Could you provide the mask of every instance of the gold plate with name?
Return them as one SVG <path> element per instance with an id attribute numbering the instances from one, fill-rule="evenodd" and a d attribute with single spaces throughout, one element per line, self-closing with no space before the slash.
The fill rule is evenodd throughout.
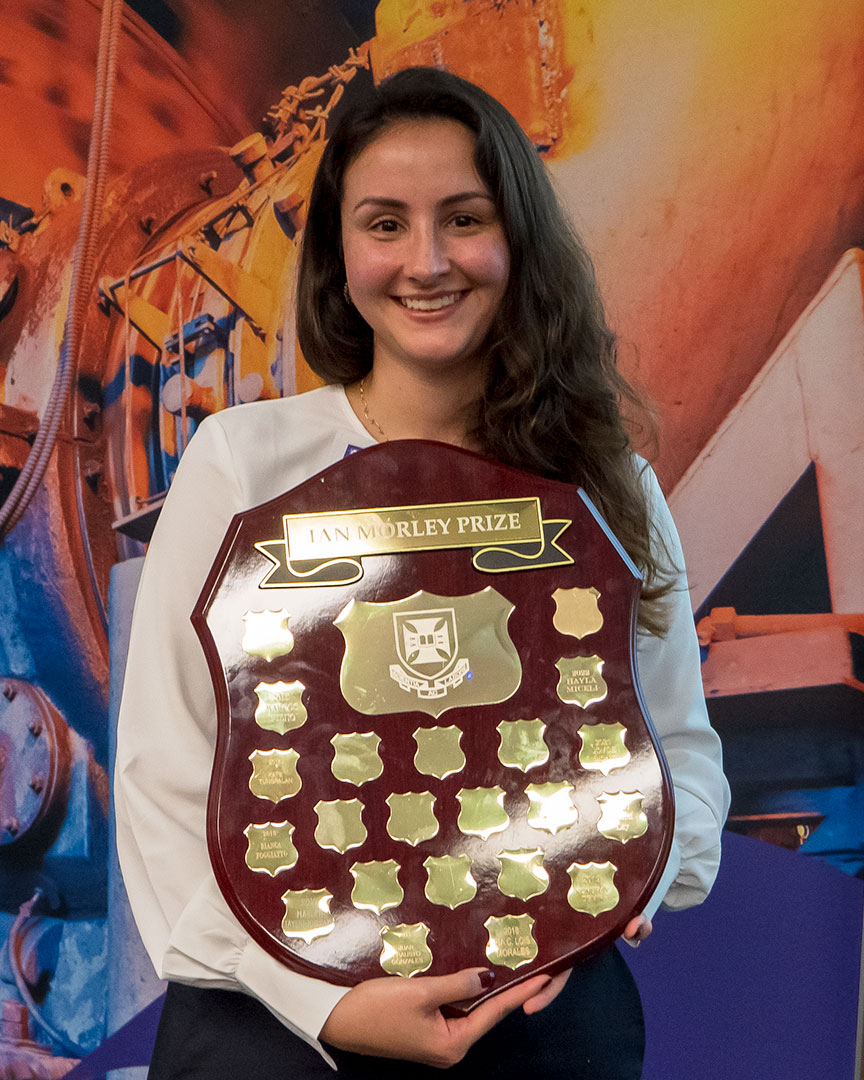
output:
<path id="1" fill-rule="evenodd" d="M 508 498 L 504 499 L 448 503 L 418 504 L 288 515 L 283 516 L 284 544 L 294 560 L 332 560 L 362 557 L 368 555 L 496 545 L 539 543 L 543 537 L 540 501 L 536 498 Z"/>
<path id="2" fill-rule="evenodd" d="M 427 943 L 427 939 L 430 929 L 424 922 L 411 924 L 401 924 L 381 929 L 382 947 L 379 963 L 385 972 L 404 977 L 410 977 L 428 970 L 434 959 Z"/>
<path id="3" fill-rule="evenodd" d="M 441 906 L 445 906 L 453 910 L 475 898 L 477 891 L 477 884 L 471 873 L 471 860 L 469 855 L 463 853 L 459 855 L 429 856 L 423 864 L 427 872 L 427 880 L 424 891 L 427 898 L 431 903 Z"/>
<path id="4" fill-rule="evenodd" d="M 300 938 L 308 944 L 318 938 L 329 934 L 333 929 L 335 924 L 330 911 L 330 904 L 333 898 L 327 889 L 287 890 L 281 898 L 285 906 L 285 911 L 281 925 L 283 933 L 290 938 Z"/>
<path id="5" fill-rule="evenodd" d="M 511 698 L 522 682 L 521 662 L 506 627 L 514 605 L 490 587 L 466 596 L 440 596 L 423 590 L 390 603 L 374 603 L 352 599 L 334 621 L 345 639 L 345 652 L 340 671 L 340 688 L 349 706 L 366 715 L 382 715 L 417 710 L 436 718 L 451 708 L 495 704 Z"/>
<path id="6" fill-rule="evenodd" d="M 293 797 L 301 790 L 302 782 L 297 770 L 299 755 L 294 749 L 273 749 L 269 750 L 255 750 L 248 756 L 252 766 L 252 772 L 248 786 L 254 796 L 277 803 L 286 798 Z"/>
<path id="7" fill-rule="evenodd" d="M 579 752 L 579 761 L 583 768 L 602 772 L 606 776 L 613 770 L 627 765 L 631 759 L 631 754 L 625 743 L 626 729 L 622 724 L 616 722 L 591 725 L 583 724 L 578 731 L 582 745 Z"/>
<path id="8" fill-rule="evenodd" d="M 478 836 L 485 840 L 495 833 L 505 830 L 510 825 L 510 818 L 503 806 L 505 793 L 502 787 L 497 785 L 489 787 L 481 787 L 470 789 L 462 788 L 456 796 L 461 805 L 457 821 L 459 829 L 466 835 Z"/>
<path id="9" fill-rule="evenodd" d="M 290 615 L 284 608 L 277 611 L 269 610 L 258 611 L 254 610 L 247 610 L 242 617 L 245 627 L 241 648 L 249 655 L 261 657 L 271 662 L 274 658 L 289 654 L 294 646 L 294 637 L 288 626 Z"/>
<path id="10" fill-rule="evenodd" d="M 613 880 L 618 867 L 608 861 L 603 863 L 589 862 L 585 864 L 574 862 L 567 871 L 571 879 L 571 885 L 567 895 L 568 902 L 574 910 L 596 917 L 603 912 L 614 909 L 619 901 L 619 894 Z"/>
<path id="11" fill-rule="evenodd" d="M 584 588 L 557 588 L 552 595 L 556 605 L 556 610 L 552 623 L 561 634 L 573 636 L 580 639 L 602 629 L 604 619 L 598 604 L 601 593 L 594 587 Z"/>
<path id="12" fill-rule="evenodd" d="M 388 910 L 398 906 L 404 898 L 404 892 L 398 879 L 399 865 L 394 859 L 383 861 L 355 862 L 350 869 L 354 882 L 351 894 L 352 903 L 358 909 L 371 911 L 379 915 Z"/>
<path id="13" fill-rule="evenodd" d="M 319 821 L 314 832 L 315 840 L 321 848 L 336 851 L 342 854 L 363 844 L 367 837 L 367 831 L 362 819 L 363 806 L 359 799 L 322 801 L 316 803 L 314 809 Z"/>
<path id="14" fill-rule="evenodd" d="M 382 774 L 384 766 L 378 751 L 381 739 L 375 732 L 354 732 L 343 734 L 335 734 L 330 741 L 334 748 L 334 756 L 331 766 L 332 773 L 339 780 L 358 786 L 378 778 Z"/>
<path id="15" fill-rule="evenodd" d="M 640 791 L 625 792 L 621 791 L 613 793 L 604 792 L 595 799 L 603 809 L 597 825 L 598 831 L 608 839 L 613 839 L 625 844 L 630 840 L 640 837 L 648 831 L 648 819 L 641 806 L 645 797 Z"/>
<path id="16" fill-rule="evenodd" d="M 579 705 L 583 709 L 593 703 L 603 701 L 607 696 L 608 688 L 601 674 L 605 661 L 596 654 L 588 657 L 579 656 L 571 658 L 564 657 L 555 662 L 561 676 L 556 690 L 559 698 L 566 703 Z"/>
<path id="17" fill-rule="evenodd" d="M 529 784 L 524 791 L 530 801 L 526 820 L 532 828 L 545 831 L 555 835 L 562 830 L 576 824 L 579 818 L 578 810 L 570 800 L 574 790 L 572 784 L 565 782 L 551 782 L 543 784 Z"/>
<path id="18" fill-rule="evenodd" d="M 467 762 L 460 744 L 462 732 L 456 725 L 447 727 L 418 728 L 412 735 L 418 748 L 414 758 L 415 769 L 422 774 L 429 775 L 441 780 L 462 770 Z"/>
<path id="19" fill-rule="evenodd" d="M 253 689 L 260 701 L 254 713 L 255 720 L 259 727 L 266 730 L 271 730 L 283 735 L 302 726 L 308 718 L 308 713 L 302 701 L 302 695 L 305 690 L 304 684 L 299 681 L 288 683 L 280 681 L 270 683 L 262 681 Z"/>
<path id="20" fill-rule="evenodd" d="M 498 753 L 499 761 L 507 767 L 516 768 L 526 772 L 549 761 L 549 750 L 543 737 L 546 726 L 539 717 L 533 720 L 501 721 L 497 726 L 500 742 Z"/>
<path id="21" fill-rule="evenodd" d="M 503 850 L 497 855 L 502 864 L 498 879 L 498 889 L 506 895 L 526 901 L 545 892 L 549 884 L 549 875 L 543 864 L 544 852 L 539 848 L 531 849 Z"/>
<path id="22" fill-rule="evenodd" d="M 393 793 L 385 800 L 390 810 L 390 814 L 386 827 L 387 831 L 391 838 L 414 846 L 437 835 L 439 828 L 439 824 L 434 812 L 435 796 L 428 792 L 410 792 L 402 794 Z"/>
<path id="23" fill-rule="evenodd" d="M 245 859 L 247 865 L 252 871 L 269 874 L 273 878 L 279 873 L 292 868 L 298 861 L 298 852 L 292 841 L 294 826 L 287 821 L 258 824 L 252 823 L 243 831 L 248 843 Z"/>
<path id="24" fill-rule="evenodd" d="M 534 919 L 528 914 L 497 917 L 491 916 L 485 921 L 484 926 L 488 933 L 488 941 L 486 947 L 486 955 L 493 964 L 515 969 L 534 960 L 538 954 L 538 947 L 533 935 Z"/>

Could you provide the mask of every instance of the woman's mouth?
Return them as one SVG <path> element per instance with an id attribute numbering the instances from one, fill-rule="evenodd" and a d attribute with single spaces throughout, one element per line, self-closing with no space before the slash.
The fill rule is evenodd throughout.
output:
<path id="1" fill-rule="evenodd" d="M 431 298 L 400 297 L 399 300 L 402 306 L 410 310 L 421 311 L 436 311 L 452 305 L 462 298 L 465 294 L 465 290 Z"/>

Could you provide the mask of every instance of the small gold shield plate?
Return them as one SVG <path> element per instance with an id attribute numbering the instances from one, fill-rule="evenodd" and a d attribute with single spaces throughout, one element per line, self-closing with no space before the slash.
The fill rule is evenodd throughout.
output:
<path id="1" fill-rule="evenodd" d="M 583 864 L 575 862 L 567 869 L 571 879 L 571 885 L 567 895 L 568 902 L 573 909 L 596 917 L 603 912 L 614 909 L 619 901 L 619 894 L 613 880 L 618 868 L 612 863 L 607 861 L 602 863 L 590 862 Z"/>
<path id="2" fill-rule="evenodd" d="M 561 634 L 573 636 L 579 639 L 601 630 L 604 621 L 598 603 L 601 594 L 595 587 L 581 588 L 557 588 L 552 595 L 556 605 L 556 610 L 552 623 Z"/>
<path id="3" fill-rule="evenodd" d="M 492 835 L 506 829 L 510 823 L 510 818 L 503 806 L 505 795 L 504 789 L 497 785 L 489 787 L 481 787 L 470 789 L 463 788 L 457 794 L 460 807 L 457 823 L 460 830 L 466 835 L 479 836 L 485 841 Z"/>
<path id="4" fill-rule="evenodd" d="M 383 861 L 355 862 L 350 869 L 354 882 L 351 894 L 351 899 L 354 906 L 361 910 L 367 910 L 379 915 L 386 911 L 399 905 L 405 896 L 398 879 L 399 865 L 394 859 Z"/>
<path id="5" fill-rule="evenodd" d="M 245 860 L 248 867 L 255 872 L 265 873 L 273 877 L 279 873 L 292 868 L 298 860 L 298 852 L 292 841 L 294 826 L 287 821 L 248 825 L 244 832 L 248 845 Z"/>
<path id="6" fill-rule="evenodd" d="M 283 735 L 302 726 L 306 722 L 308 715 L 301 698 L 306 687 L 299 681 L 288 683 L 281 681 L 270 683 L 262 681 L 253 689 L 260 701 L 254 713 L 256 722 L 263 730 L 271 730 Z"/>
<path id="7" fill-rule="evenodd" d="M 503 765 L 526 772 L 547 762 L 549 758 L 549 750 L 543 737 L 546 726 L 540 718 L 532 720 L 501 721 L 497 726 L 500 742 L 498 753 L 499 760 Z"/>
<path id="8" fill-rule="evenodd" d="M 333 896 L 324 888 L 320 889 L 287 890 L 281 898 L 285 906 L 285 911 L 282 921 L 282 932 L 289 938 L 299 938 L 308 943 L 331 932 L 335 924 L 329 909 Z"/>
<path id="9" fill-rule="evenodd" d="M 297 770 L 299 755 L 294 749 L 273 749 L 269 750 L 255 750 L 248 756 L 252 766 L 252 774 L 249 780 L 249 789 L 256 797 L 277 803 L 286 798 L 292 797 L 300 791 L 302 782 Z"/>
<path id="10" fill-rule="evenodd" d="M 508 915 L 501 917 L 490 916 L 484 924 L 488 934 L 488 940 L 485 951 L 488 958 L 493 964 L 515 969 L 535 959 L 539 950 L 533 935 L 534 919 L 528 914 L 521 915 Z"/>
<path id="11" fill-rule="evenodd" d="M 462 732 L 456 725 L 446 727 L 419 728 L 412 734 L 418 749 L 414 758 L 415 768 L 422 774 L 432 776 L 440 780 L 459 772 L 465 767 L 466 759 L 460 744 Z"/>
<path id="12" fill-rule="evenodd" d="M 528 900 L 545 892 L 549 884 L 549 875 L 543 864 L 544 851 L 540 848 L 533 849 L 503 850 L 498 855 L 501 865 L 498 881 L 498 889 L 506 895 L 524 900 Z"/>
<path id="13" fill-rule="evenodd" d="M 475 898 L 477 890 L 477 884 L 471 873 L 471 860 L 469 855 L 463 853 L 459 855 L 430 856 L 422 863 L 427 872 L 427 880 L 424 891 L 427 898 L 431 903 L 447 907 L 453 910 Z"/>
<path id="14" fill-rule="evenodd" d="M 331 766 L 332 773 L 338 780 L 358 786 L 378 778 L 382 774 L 384 766 L 379 753 L 380 736 L 373 732 L 353 732 L 349 733 L 338 733 L 332 737 L 330 741 L 334 749 L 334 756 Z"/>
<path id="15" fill-rule="evenodd" d="M 648 819 L 642 808 L 644 796 L 640 791 L 625 792 L 621 791 L 614 793 L 604 793 L 598 796 L 596 800 L 603 809 L 597 825 L 598 832 L 609 839 L 613 839 L 625 844 L 630 840 L 640 837 L 648 831 Z"/>
<path id="16" fill-rule="evenodd" d="M 527 785 L 525 792 L 529 800 L 527 819 L 528 824 L 535 829 L 546 831 L 554 835 L 578 822 L 578 809 L 572 802 L 571 797 L 574 791 L 573 786 L 569 783 L 561 781 Z"/>
<path id="17" fill-rule="evenodd" d="M 342 854 L 353 848 L 361 846 L 367 838 L 367 831 L 362 819 L 362 803 L 357 799 L 346 800 L 318 801 L 314 808 L 319 821 L 314 832 L 315 840 L 321 848 L 337 851 Z"/>
<path id="18" fill-rule="evenodd" d="M 439 824 L 434 812 L 435 796 L 429 792 L 410 792 L 401 794 L 393 793 L 385 800 L 390 810 L 390 814 L 386 826 L 387 831 L 391 838 L 414 846 L 437 835 L 439 828 Z"/>
<path id="19" fill-rule="evenodd" d="M 382 945 L 380 964 L 385 972 L 406 977 L 411 977 L 427 970 L 432 965 L 433 955 L 427 943 L 429 928 L 425 923 L 420 922 L 413 924 L 401 924 L 381 929 Z"/>
<path id="20" fill-rule="evenodd" d="M 579 763 L 587 770 L 595 770 L 607 775 L 613 770 L 627 765 L 631 759 L 631 754 L 625 743 L 626 729 L 621 723 L 600 723 L 592 725 L 584 724 L 578 730 L 582 745 L 579 754 Z"/>
<path id="21" fill-rule="evenodd" d="M 561 658 L 556 663 L 560 676 L 557 692 L 560 699 L 566 703 L 575 704 L 584 709 L 592 703 L 604 700 L 607 696 L 608 688 L 602 676 L 602 671 L 605 661 L 597 655 L 586 657 Z"/>
<path id="22" fill-rule="evenodd" d="M 290 615 L 285 609 L 278 610 L 246 611 L 242 618 L 245 625 L 245 629 L 241 644 L 242 649 L 249 655 L 261 657 L 269 662 L 276 658 L 287 654 L 294 648 L 294 637 L 288 626 Z"/>

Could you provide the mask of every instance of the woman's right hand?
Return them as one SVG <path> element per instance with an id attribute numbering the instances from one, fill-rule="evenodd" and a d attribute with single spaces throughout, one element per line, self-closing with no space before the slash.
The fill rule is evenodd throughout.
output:
<path id="1" fill-rule="evenodd" d="M 362 1054 L 413 1061 L 443 1069 L 458 1063 L 474 1043 L 508 1014 L 542 991 L 551 981 L 548 975 L 537 976 L 504 991 L 476 1008 L 466 1017 L 448 1018 L 441 1013 L 441 1005 L 477 996 L 484 988 L 480 978 L 482 969 L 472 968 L 444 976 L 410 979 L 383 977 L 361 982 L 340 999 L 321 1030 L 320 1038 L 338 1049 Z"/>

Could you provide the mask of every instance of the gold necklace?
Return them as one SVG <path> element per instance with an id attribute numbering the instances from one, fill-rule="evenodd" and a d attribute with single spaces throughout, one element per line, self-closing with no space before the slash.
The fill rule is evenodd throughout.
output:
<path id="1" fill-rule="evenodd" d="M 364 417 L 368 427 L 370 425 L 378 430 L 384 442 L 389 441 L 385 432 L 375 418 L 371 416 L 368 407 L 364 390 L 366 375 L 359 381 L 359 391 Z"/>

